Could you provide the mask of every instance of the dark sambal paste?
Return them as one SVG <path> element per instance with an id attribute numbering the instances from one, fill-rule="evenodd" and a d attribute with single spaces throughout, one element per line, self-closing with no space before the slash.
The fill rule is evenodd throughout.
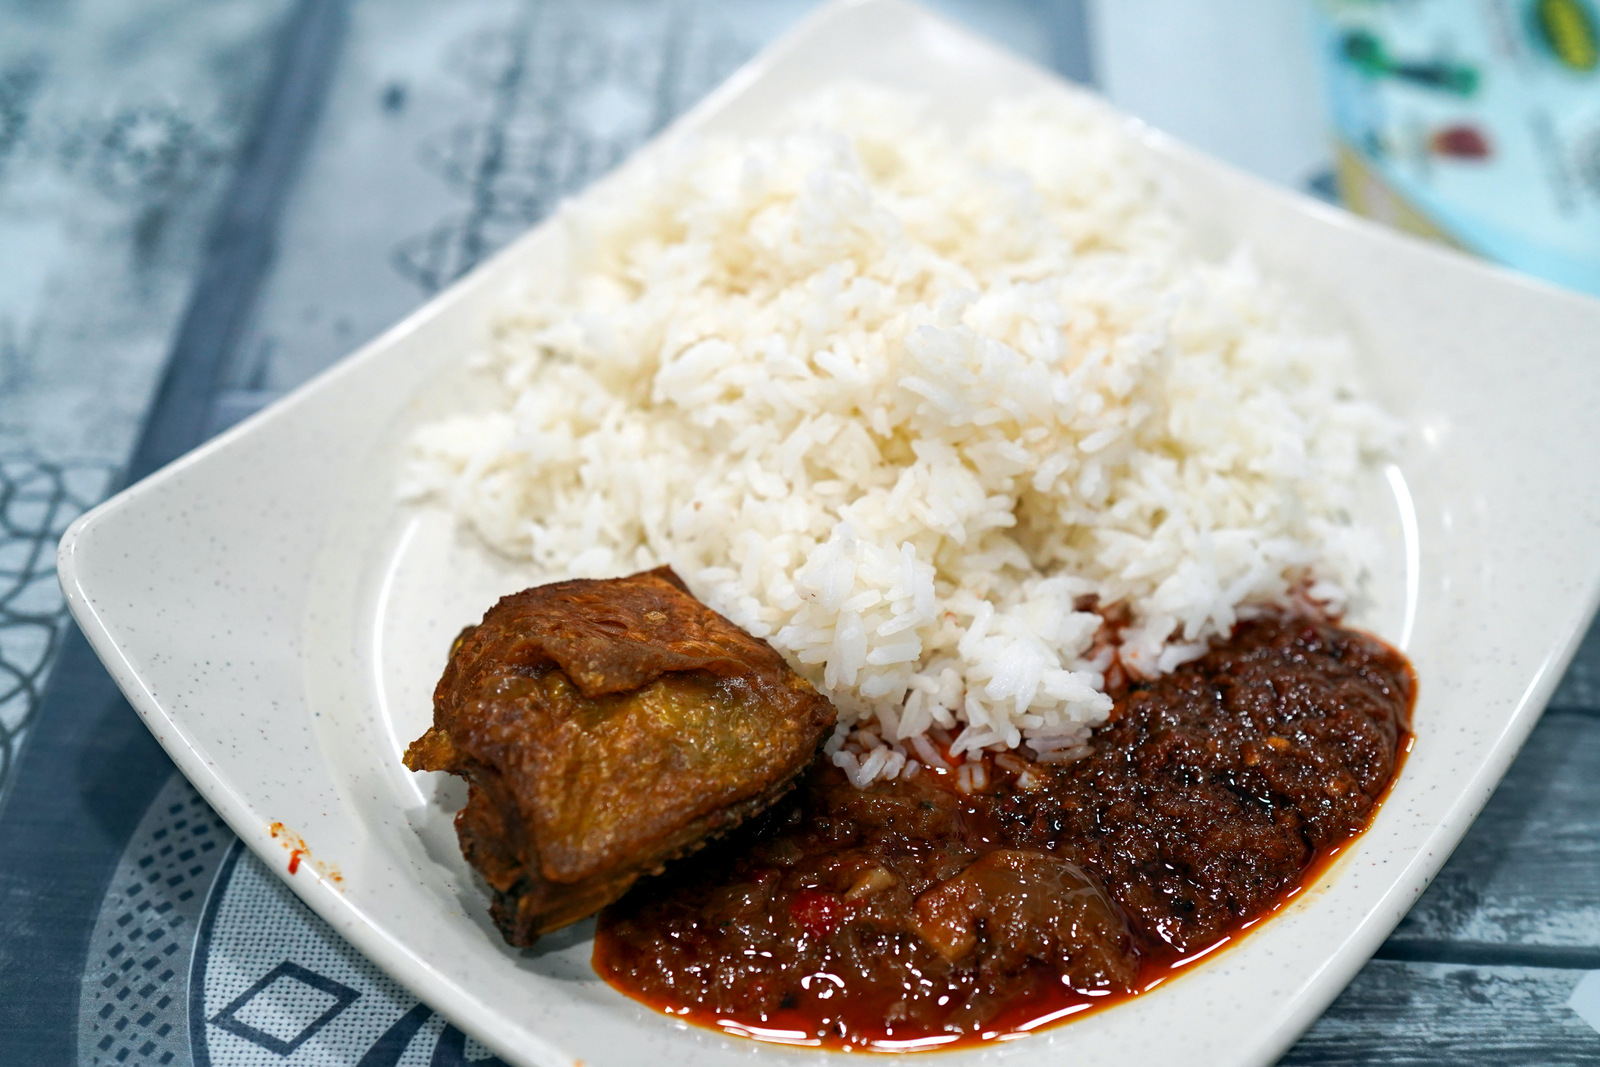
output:
<path id="1" fill-rule="evenodd" d="M 1409 749 L 1414 678 L 1402 654 L 1370 636 L 1318 619 L 1287 615 L 1242 622 L 1229 642 L 1160 679 L 1117 684 L 1112 721 L 1095 734 L 1093 753 L 1064 766 L 1026 760 L 1015 754 L 983 757 L 984 774 L 962 776 L 936 769 L 857 790 L 832 764 L 819 760 L 790 797 L 728 839 L 647 880 L 602 913 L 594 951 L 595 970 L 619 990 L 675 1016 L 740 1035 L 785 1043 L 895 1051 L 942 1047 L 1019 1035 L 1143 993 L 1235 940 L 1310 884 L 1347 842 L 1367 826 Z"/>

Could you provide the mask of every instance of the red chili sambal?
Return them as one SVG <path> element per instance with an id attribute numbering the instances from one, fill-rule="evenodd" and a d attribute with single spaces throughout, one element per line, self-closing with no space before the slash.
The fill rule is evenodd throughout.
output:
<path id="1" fill-rule="evenodd" d="M 933 771 L 856 790 L 837 768 L 820 761 L 789 799 L 724 843 L 680 862 L 603 912 L 593 954 L 596 970 L 621 991 L 678 1017 L 740 1035 L 794 1044 L 900 1051 L 1004 1040 L 1143 993 L 1232 942 L 1311 883 L 1337 852 L 1369 823 L 1408 751 L 1414 679 L 1402 655 L 1370 636 L 1299 615 L 1244 622 L 1231 641 L 1159 680 L 1128 684 L 1089 755 L 1066 766 L 1001 759 L 974 777 Z M 989 784 L 977 794 L 956 787 L 975 780 Z"/>

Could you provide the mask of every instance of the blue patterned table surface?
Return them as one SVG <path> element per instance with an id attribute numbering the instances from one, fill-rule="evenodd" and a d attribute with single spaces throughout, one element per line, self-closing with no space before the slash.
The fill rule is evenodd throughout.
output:
<path id="1" fill-rule="evenodd" d="M 69 521 L 100 498 L 300 383 L 409 310 L 610 167 L 811 7 L 809 0 L 354 0 L 86 0 L 73 4 L 0 4 L 0 1064 L 451 1064 L 496 1061 L 347 946 L 240 844 L 168 762 L 65 621 L 52 569 L 54 544 Z M 1458 853 L 1374 960 L 1283 1062 L 1600 1064 L 1600 634 L 1591 633 L 1534 736 Z M 1318 169 L 1317 139 L 1304 131 L 1315 104 L 1294 53 L 1297 19 L 1280 0 L 946 0 L 936 5 L 1038 62 L 1100 85 L 1116 99 L 1274 179 L 1301 183 Z M 1228 87 L 1236 68 L 1272 81 L 1264 95 Z"/>

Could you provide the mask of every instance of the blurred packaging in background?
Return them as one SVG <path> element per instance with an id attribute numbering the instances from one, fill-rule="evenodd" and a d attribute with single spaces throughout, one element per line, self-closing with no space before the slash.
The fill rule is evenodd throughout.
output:
<path id="1" fill-rule="evenodd" d="M 1585 292 L 1600 295 L 1600 19 L 1592 0 L 1315 0 L 1314 22 L 1334 136 L 1340 198 L 1354 211 Z"/>

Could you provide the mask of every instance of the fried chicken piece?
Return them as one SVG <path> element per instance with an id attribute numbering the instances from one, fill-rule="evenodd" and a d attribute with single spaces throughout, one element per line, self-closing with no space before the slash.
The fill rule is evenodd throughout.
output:
<path id="1" fill-rule="evenodd" d="M 624 893 L 633 882 L 773 804 L 811 761 L 835 720 L 835 710 L 765 642 L 752 637 L 692 597 L 670 567 L 618 579 L 558 582 L 505 597 L 459 639 L 434 694 L 434 724 L 404 755 L 409 769 L 457 773 L 470 783 L 468 802 L 455 819 L 463 854 L 495 891 L 491 914 L 510 945 L 529 946 L 538 936 L 588 916 Z"/>

